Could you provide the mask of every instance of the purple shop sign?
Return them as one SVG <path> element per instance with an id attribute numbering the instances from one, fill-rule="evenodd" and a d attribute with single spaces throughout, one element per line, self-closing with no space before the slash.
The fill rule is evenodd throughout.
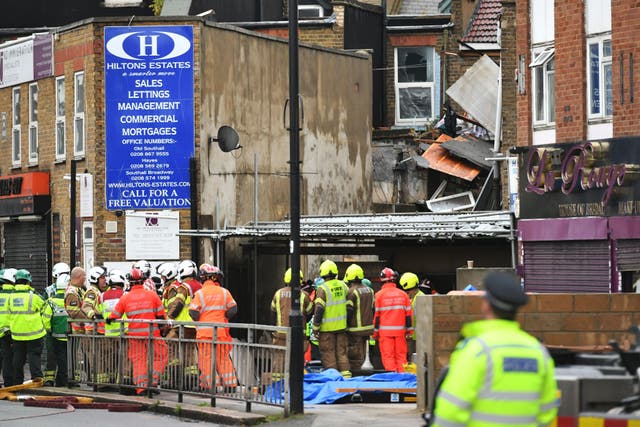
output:
<path id="1" fill-rule="evenodd" d="M 33 70 L 34 80 L 52 76 L 53 74 L 53 39 L 52 34 L 39 34 L 34 36 L 33 47 Z"/>

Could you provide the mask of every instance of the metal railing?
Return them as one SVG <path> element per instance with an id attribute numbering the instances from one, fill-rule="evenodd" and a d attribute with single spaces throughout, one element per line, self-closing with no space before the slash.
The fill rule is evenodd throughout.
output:
<path id="1" fill-rule="evenodd" d="M 150 397 L 158 391 L 176 393 L 178 402 L 182 403 L 185 394 L 210 398 L 210 406 L 215 406 L 218 398 L 245 402 L 245 411 L 250 412 L 253 403 L 282 407 L 286 417 L 289 412 L 289 392 L 288 388 L 289 368 L 290 334 L 286 334 L 285 346 L 272 344 L 272 333 L 286 333 L 287 328 L 253 324 L 189 322 L 174 322 L 162 320 L 136 320 L 136 323 L 148 324 L 149 330 L 148 336 L 128 336 L 126 320 L 114 320 L 111 326 L 120 325 L 116 335 L 97 334 L 97 321 L 88 321 L 84 324 L 94 326 L 92 331 L 69 334 L 67 346 L 69 379 L 71 384 L 91 386 L 95 391 L 103 389 L 113 389 L 125 394 L 141 394 Z M 212 338 L 196 340 L 195 325 L 199 328 L 210 328 Z M 220 328 L 228 328 L 232 336 L 243 336 L 228 342 L 218 334 Z M 164 328 L 167 333 L 165 337 L 153 335 L 154 330 Z"/>

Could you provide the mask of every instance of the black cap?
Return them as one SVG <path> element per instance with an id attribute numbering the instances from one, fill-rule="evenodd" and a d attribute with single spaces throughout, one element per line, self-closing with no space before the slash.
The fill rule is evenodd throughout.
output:
<path id="1" fill-rule="evenodd" d="M 486 297 L 492 307 L 507 312 L 514 312 L 520 307 L 528 303 L 528 297 L 524 292 L 517 277 L 512 274 L 505 272 L 490 272 L 484 278 L 483 283 L 486 293 Z"/>

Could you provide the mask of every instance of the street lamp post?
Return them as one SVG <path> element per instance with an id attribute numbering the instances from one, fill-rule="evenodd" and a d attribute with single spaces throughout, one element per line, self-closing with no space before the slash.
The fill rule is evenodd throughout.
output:
<path id="1" fill-rule="evenodd" d="M 292 296 L 291 297 L 292 305 L 289 319 L 290 329 L 289 333 L 290 341 L 289 374 L 290 410 L 291 414 L 303 414 L 303 318 L 300 308 L 300 196 L 299 169 L 299 100 L 298 39 L 298 0 L 289 0 L 288 16 L 289 20 L 288 30 L 289 36 L 289 90 L 290 124 L 290 249 L 292 276 L 291 281 Z"/>

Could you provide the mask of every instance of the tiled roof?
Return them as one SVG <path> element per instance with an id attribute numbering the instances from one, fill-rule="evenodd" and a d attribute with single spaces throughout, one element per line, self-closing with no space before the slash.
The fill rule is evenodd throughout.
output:
<path id="1" fill-rule="evenodd" d="M 479 0 L 473 15 L 462 39 L 463 42 L 470 43 L 497 43 L 497 34 L 498 16 L 501 10 L 501 0 Z"/>

